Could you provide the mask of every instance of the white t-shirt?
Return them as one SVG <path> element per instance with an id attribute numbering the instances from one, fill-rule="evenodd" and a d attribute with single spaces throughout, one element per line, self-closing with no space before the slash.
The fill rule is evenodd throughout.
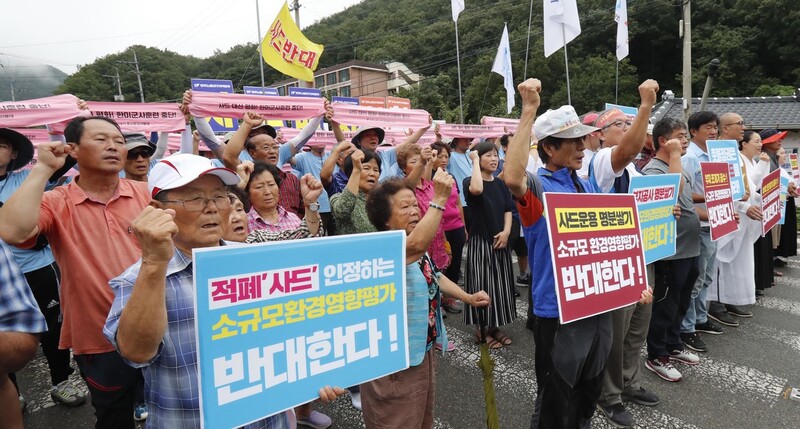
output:
<path id="1" fill-rule="evenodd" d="M 595 152 L 588 148 L 584 149 L 584 157 L 582 163 L 582 167 L 576 172 L 578 176 L 583 179 L 588 179 L 589 173 L 589 164 L 595 155 Z"/>
<path id="2" fill-rule="evenodd" d="M 633 163 L 629 163 L 624 169 L 618 172 L 614 172 L 612 167 L 611 156 L 613 148 L 601 148 L 594 156 L 590 181 L 595 184 L 601 193 L 608 193 L 613 189 L 615 178 L 622 176 L 624 170 L 627 170 L 630 178 L 642 175 L 636 169 Z M 584 161 L 585 166 L 589 164 Z"/>

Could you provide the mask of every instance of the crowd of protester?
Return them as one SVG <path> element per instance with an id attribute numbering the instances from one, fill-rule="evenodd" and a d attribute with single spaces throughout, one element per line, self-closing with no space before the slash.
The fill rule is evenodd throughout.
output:
<path id="1" fill-rule="evenodd" d="M 701 335 L 719 335 L 754 314 L 747 308 L 773 284 L 787 258 L 797 254 L 794 199 L 788 198 L 786 225 L 760 237 L 760 179 L 786 163 L 781 143 L 786 133 L 775 130 L 750 131 L 737 113 L 695 112 L 686 122 L 668 117 L 649 123 L 659 88 L 653 79 L 641 83 L 639 112 L 633 119 L 616 109 L 578 115 L 570 105 L 538 114 L 541 83 L 531 78 L 518 86 L 524 104 L 516 134 L 481 141 L 463 137 L 421 146 L 417 141 L 432 125 L 413 131 L 403 143 L 386 147 L 382 128 L 360 128 L 348 142 L 326 101 L 326 111 L 288 142 L 257 113 L 246 112 L 238 129 L 219 140 L 205 120 L 188 114 L 191 91 L 185 92 L 182 105 L 186 121 L 179 152 L 166 157 L 167 137 L 122 132 L 112 119 L 95 115 L 71 120 L 60 141 L 39 144 L 37 165 L 27 169 L 35 148 L 29 139 L 10 129 L 0 128 L 0 283 L 0 409 L 9 427 L 21 427 L 24 401 L 13 375 L 31 359 L 39 342 L 50 372 L 53 401 L 75 407 L 91 400 L 98 428 L 133 428 L 136 421 L 145 421 L 148 428 L 200 427 L 199 385 L 194 332 L 192 250 L 208 247 L 398 230 L 406 232 L 406 280 L 410 368 L 358 386 L 320 386 L 319 400 L 326 403 L 347 394 L 369 428 L 429 428 L 433 426 L 436 351 L 453 351 L 443 321 L 446 312 L 462 316 L 493 349 L 513 346 L 504 327 L 517 319 L 515 284 L 528 289 L 526 327 L 534 333 L 537 395 L 532 406 L 531 428 L 582 428 L 598 410 L 617 427 L 632 427 L 635 423 L 624 402 L 655 406 L 660 401 L 652 386 L 643 386 L 639 351 L 646 346 L 645 368 L 670 383 L 682 380 L 680 365 L 697 365 L 708 348 Z M 542 194 L 546 192 L 587 193 L 626 193 L 632 176 L 680 173 L 675 254 L 647 266 L 649 284 L 636 304 L 561 325 Z M 738 141 L 746 193 L 735 205 L 740 230 L 716 242 L 710 238 L 699 163 L 709 161 L 707 142 L 718 138 Z M 247 428 L 330 427 L 333 421 L 310 403 L 251 424 Z M 327 121 L 338 142 L 330 151 L 309 139 Z M 86 387 L 72 381 L 72 355 Z M 511 252 L 517 254 L 519 275 L 515 278 Z M 80 173 L 72 178 L 64 175 L 73 167 Z M 210 152 L 198 151 L 201 140 Z M 792 183 L 788 195 L 798 196 Z"/>

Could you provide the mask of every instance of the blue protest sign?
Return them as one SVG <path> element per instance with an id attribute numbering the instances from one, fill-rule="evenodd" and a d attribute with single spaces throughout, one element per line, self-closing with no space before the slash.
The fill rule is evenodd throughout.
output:
<path id="1" fill-rule="evenodd" d="M 313 88 L 289 87 L 289 96 L 306 97 L 321 97 L 321 92 L 319 89 Z"/>
<path id="2" fill-rule="evenodd" d="M 244 94 L 260 95 L 273 96 L 278 96 L 279 94 L 277 88 L 271 88 L 256 86 L 243 86 L 243 90 Z"/>
<path id="3" fill-rule="evenodd" d="M 233 85 L 231 80 L 208 79 L 192 78 L 191 81 L 191 87 L 193 91 L 224 93 L 234 93 Z M 229 118 L 218 118 L 208 118 L 210 126 L 215 133 L 223 133 L 231 131 L 236 131 L 238 128 L 238 123 L 235 119 Z"/>
<path id="4" fill-rule="evenodd" d="M 790 179 L 781 174 L 780 179 L 780 197 L 779 195 L 781 206 L 781 216 L 778 224 L 783 225 L 785 222 L 786 207 L 787 203 L 786 204 Z"/>
<path id="5" fill-rule="evenodd" d="M 605 103 L 605 110 L 609 109 L 614 108 L 621 110 L 624 114 L 631 117 L 635 117 L 637 115 L 638 111 L 637 107 L 626 106 L 608 103 Z"/>
<path id="6" fill-rule="evenodd" d="M 734 201 L 741 200 L 744 196 L 745 189 L 742 172 L 741 163 L 737 142 L 733 140 L 710 140 L 706 141 L 710 162 L 727 162 L 729 165 L 729 171 L 731 182 L 732 197 Z"/>
<path id="7" fill-rule="evenodd" d="M 359 101 L 358 98 L 349 97 L 333 96 L 331 99 L 332 102 L 337 102 L 352 105 L 359 105 Z"/>
<path id="8" fill-rule="evenodd" d="M 676 221 L 673 215 L 673 208 L 677 202 L 681 177 L 681 174 L 665 174 L 661 175 L 636 176 L 631 178 L 629 192 L 633 194 L 636 200 L 645 255 L 645 263 L 649 264 L 661 259 L 674 255 L 676 251 Z"/>
<path id="9" fill-rule="evenodd" d="M 322 386 L 352 386 L 402 370 L 409 366 L 405 289 L 405 231 L 390 231 L 377 233 L 287 241 L 273 243 L 198 249 L 194 250 L 195 314 L 201 417 L 204 428 L 235 428 L 316 399 Z"/>

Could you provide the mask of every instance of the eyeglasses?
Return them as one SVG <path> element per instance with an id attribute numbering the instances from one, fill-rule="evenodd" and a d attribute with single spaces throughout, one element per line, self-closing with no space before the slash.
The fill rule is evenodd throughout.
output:
<path id="1" fill-rule="evenodd" d="M 135 160 L 139 158 L 140 156 L 143 158 L 150 158 L 151 156 L 150 152 L 148 151 L 129 151 L 127 154 L 127 159 L 130 160 Z"/>
<path id="2" fill-rule="evenodd" d="M 187 200 L 167 200 L 161 202 L 170 203 L 181 204 L 186 211 L 195 212 L 202 211 L 210 201 L 213 201 L 215 205 L 218 209 L 226 209 L 231 206 L 233 197 L 230 197 L 226 195 L 219 195 L 210 198 L 200 197 Z"/>
<path id="3" fill-rule="evenodd" d="M 608 128 L 613 126 L 619 128 L 624 128 L 625 126 L 629 127 L 633 124 L 632 123 L 631 121 L 616 121 L 614 122 L 609 124 L 601 128 L 604 130 Z"/>
<path id="4" fill-rule="evenodd" d="M 733 123 L 730 123 L 723 126 L 726 126 L 737 125 L 744 128 L 745 124 L 743 120 Z"/>

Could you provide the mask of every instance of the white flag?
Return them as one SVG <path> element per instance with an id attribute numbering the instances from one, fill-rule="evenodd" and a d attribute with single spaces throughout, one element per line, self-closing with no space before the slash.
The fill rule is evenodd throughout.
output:
<path id="1" fill-rule="evenodd" d="M 545 57 L 548 57 L 555 52 L 577 37 L 581 32 L 576 0 L 543 0 L 544 4 L 544 17 L 543 21 L 544 45 L 544 49 Z"/>
<path id="2" fill-rule="evenodd" d="M 455 23 L 457 20 L 459 15 L 465 8 L 464 0 L 451 0 L 452 12 L 452 17 Z"/>
<path id="3" fill-rule="evenodd" d="M 504 79 L 504 85 L 507 95 L 507 113 L 510 113 L 515 104 L 515 96 L 509 40 L 507 26 L 504 26 L 504 29 L 495 59 L 492 67 L 492 71 L 501 75 Z"/>
<path id="4" fill-rule="evenodd" d="M 616 52 L 617 60 L 620 61 L 629 55 L 628 33 L 627 0 L 616 0 L 615 16 L 615 20 L 618 24 L 616 38 Z"/>

